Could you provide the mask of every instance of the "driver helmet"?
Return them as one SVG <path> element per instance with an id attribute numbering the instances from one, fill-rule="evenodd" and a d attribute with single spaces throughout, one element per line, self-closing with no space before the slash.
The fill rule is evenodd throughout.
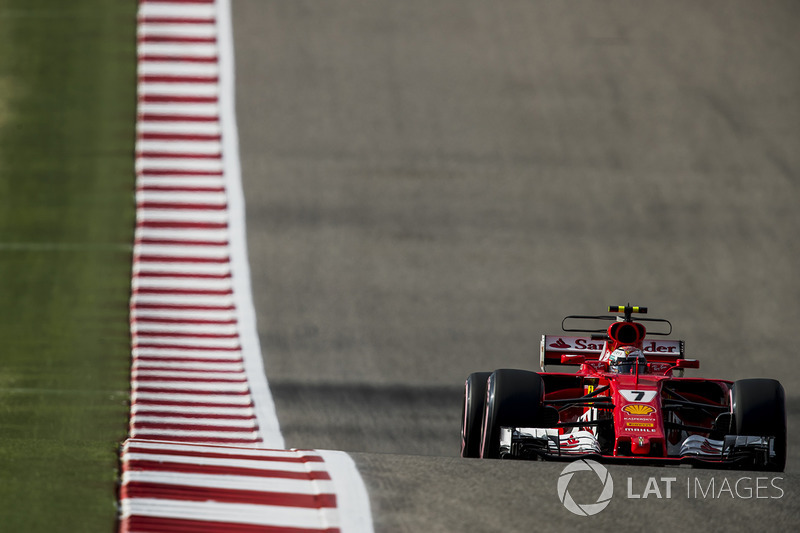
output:
<path id="1" fill-rule="evenodd" d="M 646 359 L 641 349 L 633 346 L 626 346 L 618 348 L 611 353 L 609 357 L 609 363 L 610 371 L 614 373 L 631 374 L 637 372 L 637 364 L 639 373 L 645 372 L 647 363 Z"/>

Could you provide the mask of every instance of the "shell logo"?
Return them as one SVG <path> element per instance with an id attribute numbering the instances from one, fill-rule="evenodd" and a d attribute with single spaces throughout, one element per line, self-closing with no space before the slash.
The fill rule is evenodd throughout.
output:
<path id="1" fill-rule="evenodd" d="M 629 404 L 622 408 L 626 413 L 634 415 L 647 415 L 651 414 L 655 412 L 654 408 L 648 405 L 644 404 Z"/>

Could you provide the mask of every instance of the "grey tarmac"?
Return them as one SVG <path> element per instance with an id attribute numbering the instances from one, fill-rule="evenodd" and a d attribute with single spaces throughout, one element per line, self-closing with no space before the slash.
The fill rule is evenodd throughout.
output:
<path id="1" fill-rule="evenodd" d="M 800 515 L 799 385 L 800 263 L 800 3 L 788 1 L 559 2 L 528 0 L 233 0 L 237 105 L 252 281 L 265 366 L 287 446 L 344 450 L 352 454 L 369 489 L 376 531 L 521 531 L 593 528 L 599 531 L 697 531 L 794 530 Z M 692 375 L 723 378 L 768 377 L 781 379 L 788 396 L 790 442 L 788 468 L 769 497 L 687 497 L 687 483 L 716 489 L 756 473 L 610 465 L 615 494 L 606 510 L 590 518 L 572 515 L 559 502 L 555 487 L 563 464 L 465 460 L 458 457 L 462 386 L 469 372 L 499 368 L 537 368 L 540 335 L 559 332 L 563 315 L 602 313 L 606 305 L 631 303 L 673 322 L 675 335 L 702 364 Z M 629 498 L 627 493 L 642 495 L 651 477 L 664 489 L 661 477 L 675 477 L 673 498 Z"/>

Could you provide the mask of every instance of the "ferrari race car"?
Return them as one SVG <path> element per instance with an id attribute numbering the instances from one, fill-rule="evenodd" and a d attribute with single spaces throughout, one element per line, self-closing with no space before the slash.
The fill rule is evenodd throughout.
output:
<path id="1" fill-rule="evenodd" d="M 655 338 L 672 334 L 672 324 L 665 319 L 639 318 L 634 321 L 631 315 L 647 313 L 646 307 L 610 306 L 608 316 L 571 315 L 562 320 L 562 331 L 584 335 L 543 335 L 541 343 L 540 360 L 542 372 L 512 369 L 473 373 L 466 379 L 462 423 L 461 457 L 483 458 L 569 460 L 585 457 L 607 462 L 674 464 L 684 463 L 715 468 L 735 468 L 783 471 L 786 458 L 786 420 L 784 388 L 774 379 L 746 379 L 735 381 L 683 377 L 684 369 L 699 369 L 699 360 L 684 358 L 684 341 Z M 580 366 L 576 373 L 545 371 L 552 364 Z M 660 331 L 648 334 L 645 323 Z M 583 329 L 584 325 L 600 326 L 602 321 L 601 329 Z"/>

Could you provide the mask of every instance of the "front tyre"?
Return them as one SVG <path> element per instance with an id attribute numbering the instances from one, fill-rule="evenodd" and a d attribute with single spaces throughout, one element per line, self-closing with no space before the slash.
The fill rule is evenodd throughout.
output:
<path id="1" fill-rule="evenodd" d="M 783 387 L 777 380 L 769 379 L 746 379 L 736 381 L 733 386 L 733 412 L 736 435 L 768 437 L 774 437 L 774 449 L 775 455 L 769 458 L 766 465 L 757 465 L 765 470 L 776 471 L 783 471 L 785 467 L 787 446 L 786 439 L 786 424 L 785 393 Z"/>
<path id="2" fill-rule="evenodd" d="M 470 458 L 480 458 L 481 434 L 481 425 L 485 407 L 487 381 L 491 372 L 477 372 L 469 375 L 465 383 L 464 405 L 462 410 L 461 443 L 461 457 Z"/>
<path id="3" fill-rule="evenodd" d="M 542 407 L 544 392 L 543 380 L 537 373 L 523 370 L 507 369 L 500 369 L 493 372 L 489 377 L 487 383 L 484 415 L 481 426 L 481 443 L 480 458 L 500 458 L 500 435 L 501 427 L 536 427 Z"/>

